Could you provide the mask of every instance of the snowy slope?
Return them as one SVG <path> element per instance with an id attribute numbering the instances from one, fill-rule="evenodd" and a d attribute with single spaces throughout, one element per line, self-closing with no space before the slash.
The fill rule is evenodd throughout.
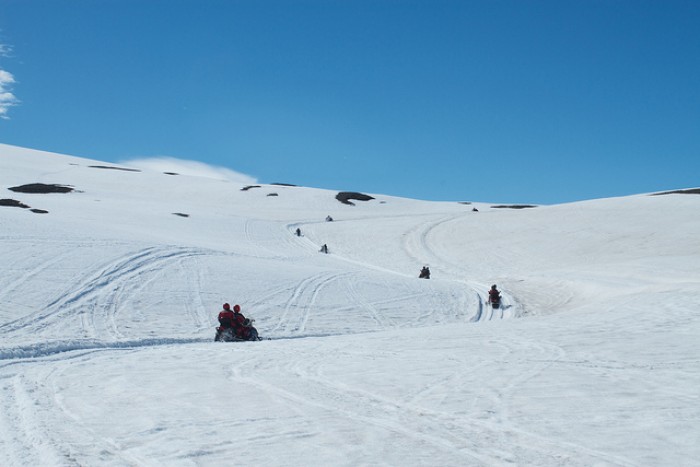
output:
<path id="1" fill-rule="evenodd" d="M 495 208 L 485 203 L 426 202 L 372 194 L 377 199 L 343 206 L 331 191 L 300 187 L 265 185 L 244 190 L 242 183 L 152 170 L 114 170 L 114 164 L 0 145 L 0 199 L 12 199 L 49 213 L 0 206 L 0 336 L 0 465 L 700 465 L 700 278 L 699 265 L 700 195 L 633 196 L 519 210 Z M 212 342 L 216 316 L 223 302 L 240 303 L 267 341 L 223 345 Z M 30 182 L 73 186 L 73 193 L 27 194 L 7 190 Z M 485 306 L 485 292 L 493 282 L 503 289 L 506 307 L 497 313 Z M 432 280 L 416 279 L 422 265 L 431 267 Z M 325 242 L 331 254 L 317 252 Z"/>

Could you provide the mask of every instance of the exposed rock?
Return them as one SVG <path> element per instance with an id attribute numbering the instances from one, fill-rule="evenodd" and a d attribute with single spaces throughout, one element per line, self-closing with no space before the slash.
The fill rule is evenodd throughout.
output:
<path id="1" fill-rule="evenodd" d="M 17 200 L 11 199 L 0 199 L 0 206 L 17 207 L 25 209 L 31 207 Z"/>
<path id="2" fill-rule="evenodd" d="M 37 194 L 58 193 L 67 193 L 75 191 L 73 187 L 55 184 L 32 183 L 20 186 L 14 187 L 9 188 L 9 190 L 16 192 Z"/>
<path id="3" fill-rule="evenodd" d="M 127 168 L 111 166 L 93 165 L 87 167 L 94 168 L 103 169 L 116 170 L 132 172 L 142 172 L 139 169 Z"/>
<path id="4" fill-rule="evenodd" d="M 376 199 L 365 194 L 354 192 L 339 192 L 335 198 L 339 201 L 344 204 L 351 205 L 356 205 L 349 200 L 366 201 Z"/>
<path id="5" fill-rule="evenodd" d="M 700 188 L 692 188 L 694 189 L 689 189 L 670 191 L 668 192 L 654 193 L 653 196 L 663 195 L 676 194 L 700 194 Z"/>

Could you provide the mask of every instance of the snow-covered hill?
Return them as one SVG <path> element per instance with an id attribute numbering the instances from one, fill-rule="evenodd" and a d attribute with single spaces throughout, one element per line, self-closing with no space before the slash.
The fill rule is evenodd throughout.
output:
<path id="1" fill-rule="evenodd" d="M 487 203 L 429 202 L 372 194 L 373 200 L 341 204 L 330 190 L 275 185 L 246 186 L 238 182 L 114 164 L 0 145 L 0 301 L 0 464 L 5 465 L 611 465 L 700 465 L 700 241 L 700 196 L 691 194 L 645 195 L 525 209 L 494 207 Z M 223 302 L 239 303 L 267 340 L 253 343 L 212 343 L 217 314 Z M 506 307 L 496 313 L 485 305 L 486 290 L 495 282 L 504 293 Z M 37 183 L 72 188 L 68 193 L 28 193 L 9 189 Z M 431 280 L 416 278 L 422 265 L 430 265 Z M 318 253 L 324 243 L 330 254 Z"/>

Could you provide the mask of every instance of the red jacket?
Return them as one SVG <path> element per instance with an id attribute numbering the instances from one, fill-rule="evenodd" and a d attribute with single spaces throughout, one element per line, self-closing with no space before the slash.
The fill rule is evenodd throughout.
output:
<path id="1" fill-rule="evenodd" d="M 239 338 L 248 339 L 249 327 L 245 325 L 246 319 L 241 313 L 234 312 L 233 315 L 234 324 L 233 326 L 236 334 Z"/>
<path id="2" fill-rule="evenodd" d="M 229 310 L 224 310 L 219 313 L 218 320 L 223 329 L 233 328 L 236 335 L 241 338 L 247 338 L 248 332 L 248 328 L 245 324 L 246 318 L 240 313 Z"/>
<path id="3" fill-rule="evenodd" d="M 219 313 L 218 318 L 219 324 L 220 322 L 221 327 L 226 328 L 230 328 L 234 326 L 234 322 L 236 319 L 233 312 L 229 310 L 224 310 Z"/>
<path id="4" fill-rule="evenodd" d="M 243 326 L 245 325 L 246 318 L 239 312 L 238 313 L 234 312 L 233 314 L 232 312 L 233 318 L 238 325 Z"/>

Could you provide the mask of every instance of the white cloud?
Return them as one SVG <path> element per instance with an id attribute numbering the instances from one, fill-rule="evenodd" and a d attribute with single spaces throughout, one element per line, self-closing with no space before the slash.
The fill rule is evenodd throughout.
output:
<path id="1" fill-rule="evenodd" d="M 186 175 L 210 178 L 248 184 L 258 183 L 256 178 L 224 167 L 211 165 L 197 161 L 185 160 L 169 157 L 152 157 L 154 158 L 135 159 L 123 161 L 119 163 L 131 167 L 164 172 L 174 172 L 182 175 Z"/>
<path id="2" fill-rule="evenodd" d="M 11 91 L 11 87 L 15 82 L 14 76 L 10 73 L 0 68 L 0 119 L 8 119 L 8 112 L 11 107 L 17 105 L 19 101 Z M 0 56 L 8 56 L 11 50 L 10 47 L 0 43 Z"/>

